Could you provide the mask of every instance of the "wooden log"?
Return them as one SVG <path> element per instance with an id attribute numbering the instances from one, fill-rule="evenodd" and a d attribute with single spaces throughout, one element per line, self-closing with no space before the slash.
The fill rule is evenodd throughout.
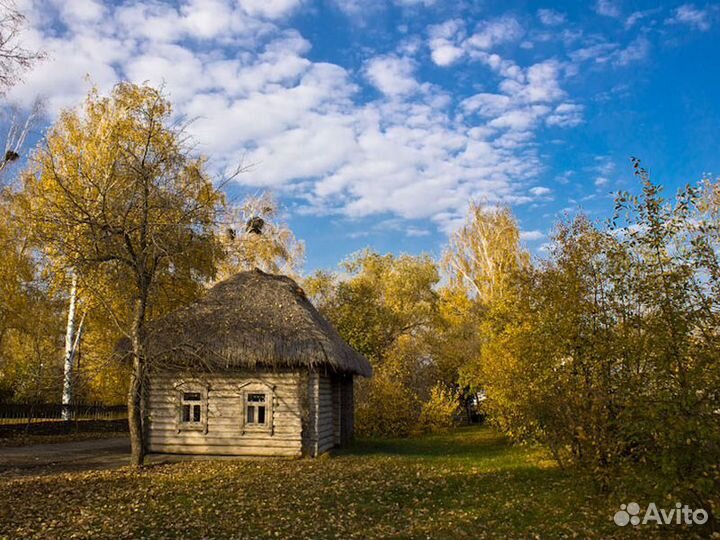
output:
<path id="1" fill-rule="evenodd" d="M 198 455 L 209 455 L 250 456 L 289 457 L 299 457 L 301 454 L 300 446 L 296 447 L 285 447 L 281 448 L 265 447 L 255 447 L 235 445 L 212 446 L 208 445 L 192 445 L 194 446 L 171 444 L 149 444 L 149 451 L 152 453 L 164 453 Z"/>

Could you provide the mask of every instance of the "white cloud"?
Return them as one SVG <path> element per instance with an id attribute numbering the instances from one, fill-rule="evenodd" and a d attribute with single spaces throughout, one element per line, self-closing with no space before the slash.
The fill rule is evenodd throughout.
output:
<path id="1" fill-rule="evenodd" d="M 463 21 L 451 20 L 430 29 L 428 38 L 435 63 L 448 66 L 464 57 L 486 67 L 489 74 L 480 92 L 457 105 L 440 87 L 423 82 L 410 44 L 400 52 L 367 58 L 358 73 L 332 63 L 313 61 L 308 55 L 311 43 L 281 22 L 302 6 L 300 1 L 179 0 L 178 4 L 124 1 L 102 4 L 97 12 L 88 2 L 88 10 L 73 15 L 82 1 L 57 3 L 64 9 L 33 20 L 27 34 L 28 44 L 48 51 L 50 58 L 28 74 L 25 84 L 14 89 L 11 98 L 29 103 L 37 93 L 48 95 L 50 113 L 80 102 L 87 91 L 86 74 L 106 92 L 120 79 L 165 84 L 179 116 L 195 119 L 190 128 L 200 151 L 209 155 L 211 164 L 217 171 L 242 161 L 254 166 L 237 180 L 247 186 L 268 186 L 307 202 L 301 212 L 334 213 L 356 217 L 387 213 L 407 219 L 428 219 L 446 232 L 461 220 L 468 198 L 483 199 L 490 204 L 525 204 L 549 195 L 540 187 L 530 188 L 543 166 L 536 147 L 538 131 L 547 125 L 566 126 L 579 122 L 583 108 L 569 100 L 561 84 L 565 65 L 555 60 L 540 61 L 525 67 L 486 49 L 521 38 L 522 29 L 514 18 L 488 20 L 469 35 Z M 382 93 L 370 98 L 358 90 L 363 76 Z M 425 235 L 427 227 L 408 228 L 407 235 Z M 35 0 L 37 9 L 45 0 Z"/>
<path id="2" fill-rule="evenodd" d="M 555 60 L 540 62 L 523 69 L 512 62 L 505 61 L 496 55 L 485 55 L 482 60 L 492 69 L 504 76 L 498 85 L 499 93 L 480 92 L 462 101 L 459 106 L 467 114 L 476 114 L 489 120 L 486 126 L 497 129 L 507 129 L 514 133 L 501 141 L 505 146 L 521 145 L 528 143 L 528 132 L 536 127 L 543 119 L 548 126 L 571 127 L 582 122 L 582 106 L 569 102 L 560 102 L 567 95 L 560 85 L 563 64 Z"/>
<path id="3" fill-rule="evenodd" d="M 488 125 L 495 128 L 507 129 L 521 131 L 526 131 L 534 127 L 539 119 L 549 112 L 549 108 L 545 106 L 533 106 L 528 107 L 513 109 L 490 121 Z"/>
<path id="4" fill-rule="evenodd" d="M 546 123 L 551 126 L 569 127 L 573 127 L 582 123 L 582 118 L 583 106 L 568 102 L 559 104 L 546 119 Z"/>
<path id="5" fill-rule="evenodd" d="M 538 17 L 543 24 L 549 26 L 556 26 L 561 24 L 565 22 L 566 18 L 565 14 L 551 9 L 539 9 L 537 13 Z"/>
<path id="6" fill-rule="evenodd" d="M 302 0 L 237 0 L 240 7 L 249 15 L 254 16 L 258 16 L 270 19 L 276 19 L 286 16 L 295 10 L 302 2 Z"/>
<path id="7" fill-rule="evenodd" d="M 523 87 L 516 87 L 518 91 L 522 93 L 527 100 L 532 103 L 539 102 L 547 102 L 554 101 L 563 97 L 565 93 L 560 87 L 558 79 L 561 66 L 558 62 L 551 60 L 538 63 L 529 67 L 526 74 L 527 82 Z M 511 81 L 506 84 L 515 84 L 515 81 Z"/>
<path id="8" fill-rule="evenodd" d="M 620 10 L 616 3 L 612 0 L 597 0 L 595 4 L 595 11 L 600 15 L 615 18 L 619 18 L 621 14 Z"/>
<path id="9" fill-rule="evenodd" d="M 504 16 L 480 23 L 473 34 L 468 36 L 464 22 L 458 19 L 452 19 L 429 28 L 429 38 L 428 43 L 433 61 L 440 66 L 448 66 L 456 62 L 464 56 L 468 55 L 473 58 L 481 57 L 489 51 L 502 44 L 520 40 L 525 31 L 514 17 Z"/>
<path id="10" fill-rule="evenodd" d="M 519 23 L 514 17 L 504 16 L 481 24 L 476 32 L 467 39 L 467 45 L 472 48 L 476 48 L 482 50 L 488 50 L 500 44 L 517 40 L 524 34 L 523 29 Z"/>
<path id="11" fill-rule="evenodd" d="M 465 55 L 465 51 L 460 45 L 465 36 L 465 25 L 463 21 L 458 19 L 453 19 L 440 24 L 429 27 L 429 40 L 428 44 L 431 50 L 431 56 L 433 61 L 438 65 L 443 67 L 451 65 Z"/>
<path id="12" fill-rule="evenodd" d="M 495 117 L 509 110 L 512 105 L 512 100 L 508 95 L 485 93 L 480 93 L 464 100 L 461 105 L 464 110 L 469 113 L 477 112 L 485 117 Z"/>
<path id="13" fill-rule="evenodd" d="M 536 241 L 541 239 L 545 237 L 545 235 L 542 231 L 536 230 L 532 230 L 528 231 L 520 231 L 520 239 L 524 241 Z"/>
<path id="14" fill-rule="evenodd" d="M 706 31 L 710 29 L 711 25 L 710 20 L 710 16 L 707 10 L 700 9 L 691 4 L 683 4 L 674 10 L 672 17 L 667 20 L 667 24 L 684 24 L 695 28 L 701 31 Z"/>
<path id="15" fill-rule="evenodd" d="M 437 0 L 393 0 L 395 4 L 402 6 L 415 6 L 422 5 L 426 7 L 431 6 L 435 4 Z"/>
<path id="16" fill-rule="evenodd" d="M 595 165 L 588 167 L 590 171 L 596 174 L 594 181 L 594 185 L 599 188 L 607 185 L 611 182 L 610 178 L 614 173 L 616 169 L 616 164 L 609 156 L 595 156 Z"/>
<path id="17" fill-rule="evenodd" d="M 617 43 L 607 41 L 603 39 L 593 41 L 578 49 L 571 51 L 568 55 L 573 63 L 577 64 L 587 61 L 591 61 L 597 64 L 610 64 L 615 66 L 622 67 L 641 61 L 647 58 L 649 54 L 651 46 L 649 39 L 644 36 L 639 36 L 624 47 Z"/>
<path id="18" fill-rule="evenodd" d="M 595 186 L 600 187 L 607 185 L 609 183 L 609 179 L 607 177 L 599 176 L 594 180 L 594 182 Z"/>
<path id="19" fill-rule="evenodd" d="M 626 66 L 632 63 L 643 60 L 648 56 L 650 48 L 650 41 L 642 35 L 634 40 L 626 47 L 618 51 L 611 60 L 616 66 Z"/>
<path id="20" fill-rule="evenodd" d="M 105 13 L 105 7 L 100 3 L 95 0 L 53 0 L 53 4 L 59 9 L 61 18 L 67 23 L 74 24 L 88 24 L 97 22 L 101 20 Z"/>
<path id="21" fill-rule="evenodd" d="M 549 195 L 552 191 L 551 189 L 544 186 L 537 186 L 532 188 L 528 191 L 535 196 L 544 196 Z"/>
<path id="22" fill-rule="evenodd" d="M 630 14 L 627 18 L 625 22 L 625 28 L 628 29 L 634 26 L 638 22 L 649 17 L 654 14 L 658 13 L 662 8 L 656 8 L 640 11 L 636 11 Z"/>
<path id="23" fill-rule="evenodd" d="M 387 8 L 387 0 L 329 0 L 329 3 L 336 7 L 342 13 L 354 24 L 360 27 L 365 27 L 371 17 L 383 13 Z"/>
<path id="24" fill-rule="evenodd" d="M 569 53 L 570 59 L 574 62 L 583 62 L 591 60 L 597 63 L 607 63 L 619 48 L 618 44 L 603 40 L 595 43 L 589 43 L 584 46 Z"/>
<path id="25" fill-rule="evenodd" d="M 433 61 L 438 65 L 444 67 L 451 65 L 461 58 L 464 54 L 463 49 L 449 44 L 443 44 L 433 48 L 431 55 Z"/>
<path id="26" fill-rule="evenodd" d="M 205 40 L 214 38 L 223 34 L 229 30 L 233 14 L 233 10 L 227 3 L 222 0 L 193 0 L 182 8 L 182 13 L 184 26 L 188 33 L 194 37 Z"/>
<path id="27" fill-rule="evenodd" d="M 393 56 L 384 56 L 370 59 L 365 66 L 365 74 L 369 81 L 379 90 L 387 95 L 392 96 L 408 94 L 418 89 L 419 85 L 413 75 L 415 68 L 415 64 L 410 58 Z"/>
<path id="28" fill-rule="evenodd" d="M 405 231 L 406 235 L 410 237 L 421 237 L 428 236 L 432 233 L 427 229 L 410 226 Z"/>

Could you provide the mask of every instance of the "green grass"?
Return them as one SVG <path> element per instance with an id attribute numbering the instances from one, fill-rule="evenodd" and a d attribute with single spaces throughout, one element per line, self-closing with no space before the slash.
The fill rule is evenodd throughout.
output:
<path id="1" fill-rule="evenodd" d="M 649 502 L 638 494 L 603 496 L 596 494 L 591 484 L 575 473 L 559 470 L 542 450 L 512 446 L 489 428 L 459 429 L 451 433 L 404 440 L 358 441 L 354 447 L 329 458 L 294 460 L 233 460 L 193 461 L 150 467 L 143 471 L 121 470 L 12 479 L 0 484 L 0 538 L 149 538 L 295 538 L 322 539 L 423 538 L 442 539 L 467 538 L 691 538 L 692 530 L 676 528 L 659 529 L 648 526 L 631 529 L 615 527 L 611 517 L 623 501 Z"/>

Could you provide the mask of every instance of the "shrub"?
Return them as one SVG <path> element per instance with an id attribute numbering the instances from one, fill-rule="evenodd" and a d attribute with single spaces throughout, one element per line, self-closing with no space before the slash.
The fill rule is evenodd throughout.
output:
<path id="1" fill-rule="evenodd" d="M 445 430 L 455 425 L 457 419 L 458 409 L 458 401 L 455 393 L 437 383 L 432 389 L 428 400 L 422 404 L 420 414 L 417 422 L 415 431 L 421 433 L 436 432 Z"/>
<path id="2" fill-rule="evenodd" d="M 361 436 L 384 437 L 403 437 L 408 435 L 417 421 L 420 406 L 416 395 L 399 380 L 380 370 L 372 379 L 359 382 L 357 390 L 357 400 L 355 424 L 356 433 Z"/>

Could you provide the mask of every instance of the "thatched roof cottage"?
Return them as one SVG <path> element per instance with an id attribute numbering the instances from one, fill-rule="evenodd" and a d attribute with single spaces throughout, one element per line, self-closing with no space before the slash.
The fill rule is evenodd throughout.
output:
<path id="1" fill-rule="evenodd" d="M 148 340 L 149 382 L 147 406 L 149 452 L 237 455 L 315 456 L 348 441 L 353 433 L 353 380 L 355 376 L 371 376 L 371 368 L 367 360 L 347 345 L 335 330 L 311 304 L 300 287 L 289 277 L 270 275 L 257 270 L 240 273 L 212 287 L 201 300 L 176 311 L 154 324 Z"/>

